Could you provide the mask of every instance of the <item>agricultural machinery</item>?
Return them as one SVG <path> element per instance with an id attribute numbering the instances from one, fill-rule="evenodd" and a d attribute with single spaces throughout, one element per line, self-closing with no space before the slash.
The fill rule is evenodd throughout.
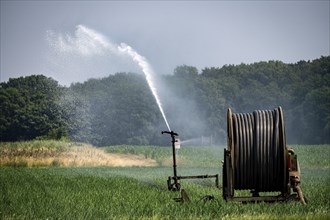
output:
<path id="1" fill-rule="evenodd" d="M 222 169 L 222 184 L 223 198 L 227 201 L 255 202 L 262 201 L 268 202 L 283 201 L 300 201 L 304 204 L 306 204 L 300 185 L 300 170 L 297 156 L 294 151 L 286 146 L 285 132 L 282 107 L 279 107 L 273 110 L 257 110 L 252 113 L 234 113 L 229 108 L 227 112 L 227 149 L 224 149 L 224 157 Z M 173 162 L 173 171 L 174 175 L 169 177 L 167 181 L 168 189 L 176 191 L 180 190 L 181 186 L 179 182 L 181 179 L 204 178 L 215 178 L 217 188 L 218 186 L 218 175 L 180 176 L 177 175 L 176 153 L 176 146 L 178 134 L 172 131 L 163 131 L 162 134 L 169 134 L 172 140 Z M 239 196 L 234 196 L 236 191 Z M 246 196 L 247 193 L 251 195 Z"/>

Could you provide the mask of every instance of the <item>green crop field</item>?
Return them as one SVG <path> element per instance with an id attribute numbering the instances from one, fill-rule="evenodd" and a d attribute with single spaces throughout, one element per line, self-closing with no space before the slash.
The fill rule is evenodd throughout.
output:
<path id="1" fill-rule="evenodd" d="M 243 204 L 238 202 L 227 202 L 222 199 L 222 190 L 214 187 L 214 179 L 200 180 L 184 180 L 180 182 L 192 201 L 183 203 L 174 200 L 181 196 L 179 192 L 168 192 L 166 181 L 168 176 L 172 175 L 171 158 L 171 148 L 167 147 L 145 146 L 117 146 L 101 148 L 109 154 L 117 153 L 142 156 L 142 158 L 156 160 L 155 166 L 116 167 L 104 166 L 66 166 L 53 162 L 30 166 L 26 163 L 14 164 L 15 160 L 9 160 L 10 155 L 19 156 L 21 162 L 23 157 L 33 157 L 25 149 L 37 149 L 32 147 L 37 142 L 30 142 L 25 144 L 9 145 L 5 143 L 0 143 L 0 148 L 3 155 L 0 159 L 8 161 L 0 166 L 0 219 L 243 219 L 330 219 L 330 145 L 302 146 L 292 146 L 298 156 L 301 169 L 301 186 L 304 194 L 308 200 L 308 204 L 305 206 L 298 202 L 260 203 Z M 178 151 L 178 174 L 185 175 L 218 174 L 222 175 L 221 162 L 223 155 L 223 147 L 212 146 L 214 147 L 184 147 Z M 60 161 L 56 156 L 62 152 L 67 152 L 71 145 L 67 144 L 61 148 L 59 143 L 48 143 L 38 155 L 45 156 L 52 144 L 56 145 L 56 151 L 51 150 L 54 160 Z M 202 198 L 211 194 L 215 198 L 209 201 Z"/>

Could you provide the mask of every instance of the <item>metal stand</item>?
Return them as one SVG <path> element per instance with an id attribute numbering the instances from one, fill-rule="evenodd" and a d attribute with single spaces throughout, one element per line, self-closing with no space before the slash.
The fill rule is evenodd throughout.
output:
<path id="1" fill-rule="evenodd" d="M 218 189 L 219 187 L 219 178 L 218 174 L 214 175 L 207 175 L 187 176 L 177 176 L 177 172 L 176 155 L 176 151 L 175 144 L 177 141 L 175 137 L 180 135 L 172 131 L 163 131 L 160 133 L 165 134 L 170 134 L 171 136 L 173 160 L 173 176 L 169 176 L 167 181 L 168 189 L 168 190 L 173 191 L 179 191 L 181 188 L 181 184 L 180 186 L 179 180 L 184 179 L 200 179 L 211 178 L 215 178 L 215 184 Z M 173 183 L 172 181 L 173 179 Z"/>

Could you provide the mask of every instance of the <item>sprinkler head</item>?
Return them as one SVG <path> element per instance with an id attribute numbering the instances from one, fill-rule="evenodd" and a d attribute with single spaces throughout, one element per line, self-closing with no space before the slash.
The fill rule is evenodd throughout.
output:
<path id="1" fill-rule="evenodd" d="M 172 136 L 180 136 L 178 134 L 173 131 L 162 131 L 161 134 L 165 134 L 163 133 L 168 134 L 170 134 Z"/>

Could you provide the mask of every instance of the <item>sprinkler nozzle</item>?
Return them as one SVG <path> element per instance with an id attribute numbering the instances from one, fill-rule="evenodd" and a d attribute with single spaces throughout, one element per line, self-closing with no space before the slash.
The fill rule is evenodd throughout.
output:
<path id="1" fill-rule="evenodd" d="M 167 134 L 170 134 L 172 136 L 178 136 L 178 134 L 173 131 L 162 131 L 161 134 L 165 134 L 163 133 Z"/>

